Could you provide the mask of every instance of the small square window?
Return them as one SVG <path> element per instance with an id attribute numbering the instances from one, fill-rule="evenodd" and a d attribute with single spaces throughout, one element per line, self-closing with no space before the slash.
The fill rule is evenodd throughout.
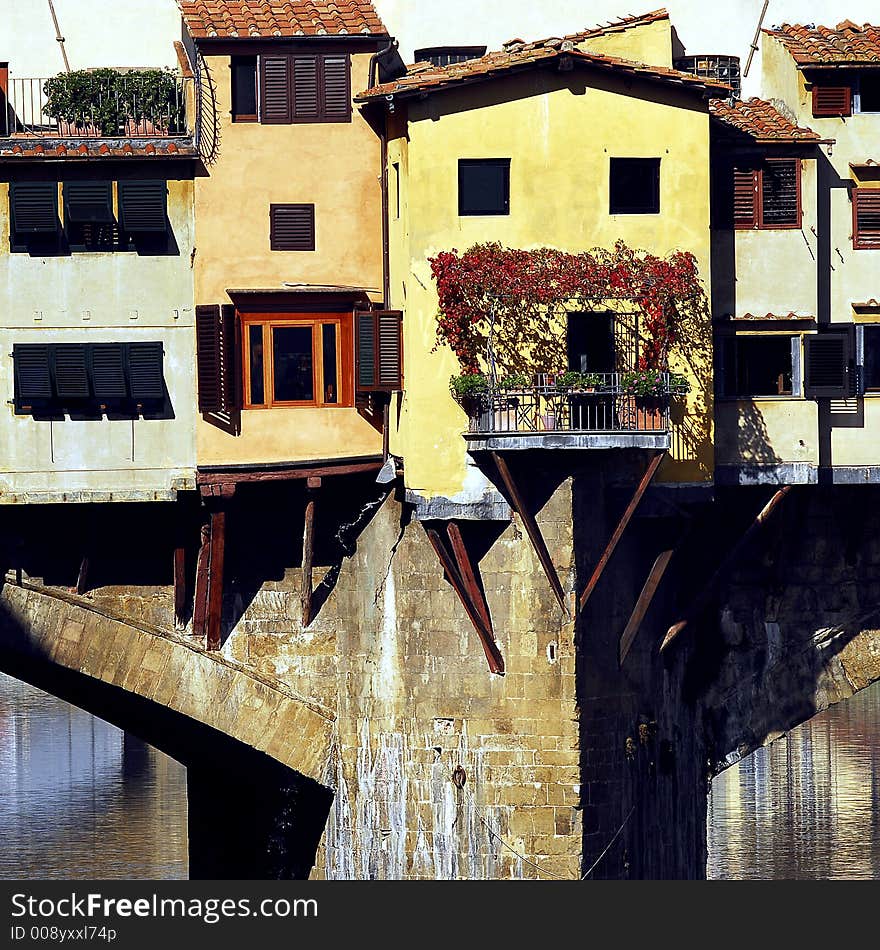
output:
<path id="1" fill-rule="evenodd" d="M 315 239 L 315 206 L 311 204 L 271 204 L 270 209 L 270 249 L 280 251 L 314 251 L 316 246 Z"/>
<path id="2" fill-rule="evenodd" d="M 494 215 L 510 215 L 510 159 L 497 159 L 483 160 L 461 159 L 458 167 L 459 185 L 459 216 Z"/>
<path id="3" fill-rule="evenodd" d="M 658 214 L 660 210 L 660 158 L 612 158 L 610 164 L 610 214 Z"/>

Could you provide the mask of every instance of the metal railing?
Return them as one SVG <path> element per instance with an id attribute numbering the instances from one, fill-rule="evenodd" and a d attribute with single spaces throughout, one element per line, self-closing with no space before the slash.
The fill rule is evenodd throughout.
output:
<path id="1" fill-rule="evenodd" d="M 0 137 L 47 138 L 161 138 L 189 135 L 187 109 L 187 85 L 192 79 L 171 75 L 163 79 L 161 89 L 137 76 L 129 78 L 121 74 L 109 79 L 96 79 L 87 97 L 78 103 L 53 108 L 47 89 L 51 79 L 9 77 L 6 95 L 0 89 Z"/>
<path id="2" fill-rule="evenodd" d="M 592 389 L 566 390 L 558 388 L 553 377 L 543 374 L 537 376 L 531 386 L 504 390 L 491 386 L 484 392 L 472 396 L 465 407 L 470 417 L 470 432 L 475 434 L 494 433 L 664 433 L 668 431 L 670 420 L 670 402 L 675 394 L 670 384 L 670 374 L 664 374 L 663 394 L 659 398 L 645 399 L 627 391 L 621 373 L 594 374 L 598 382 Z"/>

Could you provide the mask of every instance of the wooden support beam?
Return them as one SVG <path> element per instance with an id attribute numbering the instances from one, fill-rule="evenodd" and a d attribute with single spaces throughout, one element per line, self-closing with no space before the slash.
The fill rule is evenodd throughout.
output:
<path id="1" fill-rule="evenodd" d="M 716 588 L 724 577 L 729 573 L 738 557 L 748 544 L 760 531 L 784 499 L 792 491 L 792 486 L 788 485 L 777 491 L 757 516 L 743 536 L 733 548 L 694 601 L 682 620 L 670 627 L 660 647 L 660 652 L 665 651 L 687 627 L 689 623 L 699 617 L 706 609 Z"/>
<path id="2" fill-rule="evenodd" d="M 88 591 L 88 577 L 90 562 L 89 554 L 85 554 L 82 558 L 78 574 L 75 590 L 76 594 L 83 595 Z"/>
<path id="3" fill-rule="evenodd" d="M 305 512 L 305 518 L 303 546 L 301 594 L 302 622 L 303 628 L 307 628 L 312 620 L 313 570 L 316 498 L 314 492 L 320 484 L 320 479 L 309 479 Z M 312 481 L 317 483 L 314 487 Z"/>
<path id="4" fill-rule="evenodd" d="M 186 585 L 186 549 L 182 544 L 174 549 L 173 563 L 174 609 L 175 626 L 182 628 L 185 624 L 187 583 Z"/>
<path id="5" fill-rule="evenodd" d="M 426 528 L 426 533 L 440 560 L 450 582 L 480 638 L 491 672 L 500 675 L 504 675 L 504 660 L 495 642 L 493 633 L 485 624 L 479 610 L 470 598 L 455 561 L 447 549 L 440 535 L 435 529 Z"/>
<path id="6" fill-rule="evenodd" d="M 513 479 L 506 461 L 498 452 L 492 452 L 491 454 L 506 489 L 513 508 L 520 517 L 557 600 L 564 613 L 569 614 L 562 585 L 538 524 L 526 505 Z"/>
<path id="7" fill-rule="evenodd" d="M 602 555 L 594 570 L 586 587 L 580 597 L 579 608 L 583 610 L 598 584 L 612 556 L 644 494 L 654 477 L 665 454 L 659 451 L 654 457 L 647 468 Z"/>
<path id="8" fill-rule="evenodd" d="M 208 599 L 208 587 L 210 552 L 210 523 L 200 527 L 200 546 L 197 559 L 196 579 L 194 593 L 193 616 L 193 635 L 199 639 L 206 637 L 206 626 Z"/>
<path id="9" fill-rule="evenodd" d="M 234 493 L 237 485 L 293 480 L 303 480 L 315 477 L 329 477 L 377 472 L 382 468 L 383 461 L 366 461 L 348 464 L 330 464 L 318 467 L 306 468 L 273 469 L 260 471 L 210 472 L 198 472 L 197 483 L 203 497 L 231 497 Z"/>
<path id="10" fill-rule="evenodd" d="M 466 590 L 471 600 L 478 612 L 485 626 L 492 634 L 492 642 L 494 643 L 494 631 L 487 602 L 476 578 L 476 571 L 466 547 L 459 525 L 454 521 L 447 521 L 447 532 L 460 574 Z"/>
<path id="11" fill-rule="evenodd" d="M 620 640 L 619 651 L 619 665 L 622 667 L 631 648 L 635 641 L 640 627 L 657 591 L 674 553 L 672 549 L 661 553 L 655 561 L 642 590 Z"/>
<path id="12" fill-rule="evenodd" d="M 208 598 L 206 628 L 207 650 L 219 650 L 221 645 L 221 630 L 225 544 L 226 513 L 224 509 L 220 508 L 210 511 L 210 553 L 208 571 Z"/>

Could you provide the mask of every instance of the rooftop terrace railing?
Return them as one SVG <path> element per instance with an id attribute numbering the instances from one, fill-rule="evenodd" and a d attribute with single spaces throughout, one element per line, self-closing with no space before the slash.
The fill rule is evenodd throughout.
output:
<path id="1" fill-rule="evenodd" d="M 128 74 L 102 70 L 101 75 L 77 74 L 84 77 L 81 87 L 74 89 L 63 86 L 65 75 L 47 78 L 22 78 L 10 76 L 5 94 L 0 89 L 0 137 L 37 139 L 128 138 L 178 137 L 190 134 L 187 104 L 189 79 L 161 70 L 139 71 Z"/>

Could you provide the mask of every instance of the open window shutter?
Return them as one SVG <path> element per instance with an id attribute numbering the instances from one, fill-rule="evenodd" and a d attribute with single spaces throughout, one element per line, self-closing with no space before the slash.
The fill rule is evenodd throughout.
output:
<path id="1" fill-rule="evenodd" d="M 880 189 L 857 189 L 853 194 L 854 238 L 854 246 L 859 249 L 867 249 L 880 248 Z"/>
<path id="2" fill-rule="evenodd" d="M 226 304 L 221 307 L 221 344 L 220 349 L 224 412 L 229 421 L 230 433 L 237 435 L 241 431 L 241 409 L 243 402 L 240 329 L 237 319 L 234 305 Z"/>
<path id="3" fill-rule="evenodd" d="M 805 394 L 808 399 L 826 398 L 837 399 L 847 398 L 851 393 L 849 367 L 851 357 L 849 336 L 845 334 L 829 334 L 812 335 L 805 338 L 805 359 L 806 363 L 805 382 Z"/>
<path id="4" fill-rule="evenodd" d="M 123 344 L 119 343 L 93 344 L 91 348 L 91 377 L 93 393 L 97 400 L 124 400 L 128 394 L 125 373 L 125 358 Z"/>
<path id="5" fill-rule="evenodd" d="M 90 392 L 87 367 L 86 344 L 57 344 L 53 346 L 54 363 L 55 392 L 61 401 L 88 399 Z"/>
<path id="6" fill-rule="evenodd" d="M 291 94 L 290 56 L 261 56 L 261 119 L 264 124 L 288 124 L 292 121 Z"/>
<path id="7" fill-rule="evenodd" d="M 222 411 L 221 339 L 220 306 L 216 305 L 196 306 L 197 363 L 198 395 L 199 412 L 212 413 Z"/>
<path id="8" fill-rule="evenodd" d="M 10 188 L 10 203 L 13 230 L 19 234 L 52 234 L 58 232 L 59 226 L 57 184 L 53 182 L 44 182 L 12 182 Z"/>
<path id="9" fill-rule="evenodd" d="M 329 121 L 348 121 L 351 114 L 351 100 L 349 72 L 349 59 L 348 55 L 342 56 L 328 55 L 323 57 L 323 79 L 324 117 Z"/>
<path id="10" fill-rule="evenodd" d="M 812 93 L 813 117 L 849 117 L 852 113 L 852 89 L 848 86 L 828 86 L 814 85 Z"/>
<path id="11" fill-rule="evenodd" d="M 118 183 L 119 196 L 120 224 L 123 230 L 130 233 L 159 233 L 167 231 L 167 184 L 165 180 L 147 180 L 143 181 L 125 180 Z"/>
<path id="12" fill-rule="evenodd" d="M 736 228 L 754 228 L 758 222 L 758 171 L 754 169 L 746 169 L 734 168 L 734 223 Z"/>
<path id="13" fill-rule="evenodd" d="M 395 391 L 402 389 L 402 313 L 398 311 L 357 312 L 357 378 L 359 391 Z"/>
<path id="14" fill-rule="evenodd" d="M 140 402 L 163 400 L 165 395 L 163 364 L 163 344 L 159 342 L 142 342 L 127 344 L 129 389 L 132 399 Z"/>
<path id="15" fill-rule="evenodd" d="M 67 220 L 73 223 L 95 223 L 108 224 L 114 221 L 112 194 L 112 183 L 108 181 L 76 181 L 78 182 L 64 182 L 63 189 L 64 206 Z"/>
<path id="16" fill-rule="evenodd" d="M 297 55 L 292 58 L 293 88 L 293 119 L 300 122 L 319 121 L 321 108 L 319 78 L 319 57 L 314 55 L 303 56 Z"/>
<path id="17" fill-rule="evenodd" d="M 14 396 L 17 411 L 30 411 L 34 403 L 45 403 L 52 399 L 53 392 L 50 369 L 50 346 L 45 344 L 14 344 L 13 349 L 14 379 Z"/>

